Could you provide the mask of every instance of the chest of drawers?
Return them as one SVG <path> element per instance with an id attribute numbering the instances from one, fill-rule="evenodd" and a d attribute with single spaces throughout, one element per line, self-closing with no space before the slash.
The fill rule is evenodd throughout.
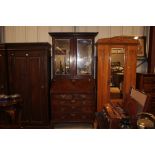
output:
<path id="1" fill-rule="evenodd" d="M 65 79 L 67 80 L 62 80 L 54 81 L 52 82 L 51 93 L 51 113 L 52 119 L 51 117 L 52 123 L 69 122 L 93 122 L 94 112 L 95 114 L 96 108 L 96 102 L 95 104 L 96 99 L 95 94 L 94 81 L 92 80 L 75 80 L 73 81 L 69 80 Z"/>
<path id="2" fill-rule="evenodd" d="M 145 92 L 146 93 L 150 94 L 151 95 L 151 99 L 149 105 L 149 112 L 155 115 L 155 74 L 147 74 L 137 73 L 136 84 L 136 88 L 140 90 Z"/>

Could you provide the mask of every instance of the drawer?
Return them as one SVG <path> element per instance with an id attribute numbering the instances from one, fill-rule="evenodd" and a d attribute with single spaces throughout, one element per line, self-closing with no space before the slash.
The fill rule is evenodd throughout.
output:
<path id="1" fill-rule="evenodd" d="M 94 94 L 73 94 L 72 97 L 73 95 L 73 99 L 78 100 L 94 100 L 95 97 Z"/>
<path id="2" fill-rule="evenodd" d="M 81 106 L 95 105 L 95 101 L 93 100 L 74 100 L 76 99 L 68 100 L 62 100 L 58 99 L 60 100 L 54 100 L 54 98 L 51 102 L 52 105 L 65 106 L 63 105 L 74 106 L 78 106 L 83 107 Z"/>
<path id="3" fill-rule="evenodd" d="M 70 94 L 52 94 L 51 97 L 52 100 L 70 100 L 74 97 Z"/>
<path id="4" fill-rule="evenodd" d="M 155 93 L 155 84 L 144 84 L 143 90 L 145 90 L 143 91 L 147 93 L 148 92 L 152 93 L 150 92 L 154 93 L 153 92 Z"/>
<path id="5" fill-rule="evenodd" d="M 55 121 L 60 121 L 69 122 L 73 122 L 80 121 L 78 122 L 87 121 L 92 121 L 94 116 L 91 114 L 86 114 L 82 113 L 84 114 L 78 113 L 67 113 L 63 114 L 57 113 L 53 113 L 52 116 L 52 120 Z"/>
<path id="6" fill-rule="evenodd" d="M 95 92 L 95 80 L 93 79 L 56 79 L 58 80 L 53 80 L 51 86 L 51 93 L 65 93 L 63 92 L 70 93 L 86 93 L 84 92 L 90 93 Z"/>
<path id="7" fill-rule="evenodd" d="M 51 100 L 93 100 L 94 102 L 95 98 L 95 95 L 93 94 L 51 94 Z"/>
<path id="8" fill-rule="evenodd" d="M 144 81 L 142 81 L 146 84 L 154 84 L 155 82 L 155 75 L 154 77 L 150 76 L 151 77 L 144 77 Z"/>
<path id="9" fill-rule="evenodd" d="M 79 106 L 74 105 L 70 106 L 66 106 L 65 104 L 65 106 L 53 105 L 52 106 L 52 110 L 53 112 L 64 113 L 68 113 L 72 112 L 79 113 L 91 113 L 95 112 L 96 108 L 97 107 L 90 105 L 92 106 L 82 106 L 82 107 L 78 105 Z"/>

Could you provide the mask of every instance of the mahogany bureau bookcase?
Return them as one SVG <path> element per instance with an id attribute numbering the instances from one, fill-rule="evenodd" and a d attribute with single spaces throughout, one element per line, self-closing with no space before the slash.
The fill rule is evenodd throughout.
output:
<path id="1" fill-rule="evenodd" d="M 98 33 L 55 33 L 51 32 L 53 33 L 49 33 L 52 38 L 52 42 L 53 48 L 52 47 L 53 58 L 53 77 L 51 85 L 51 123 L 52 125 L 60 123 L 72 123 L 70 122 L 79 123 L 93 123 L 94 114 L 96 110 L 96 87 L 94 75 L 94 38 Z"/>

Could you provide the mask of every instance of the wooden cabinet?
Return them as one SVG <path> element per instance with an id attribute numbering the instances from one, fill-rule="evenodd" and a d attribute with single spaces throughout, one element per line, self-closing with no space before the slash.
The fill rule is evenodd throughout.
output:
<path id="1" fill-rule="evenodd" d="M 94 38 L 97 33 L 48 33 L 52 36 L 53 48 L 53 77 L 51 87 L 51 110 L 52 118 L 51 116 L 52 123 L 73 122 L 88 122 L 92 123 L 93 121 L 94 112 L 96 111 L 96 87 L 94 75 Z"/>
<path id="2" fill-rule="evenodd" d="M 22 109 L 22 117 L 21 119 L 23 127 L 39 127 L 48 126 L 49 124 L 49 112 L 50 86 L 50 48 L 51 48 L 50 44 L 46 43 L 6 43 L 5 46 L 5 52 L 7 53 L 8 59 L 8 71 L 9 79 L 8 77 L 9 93 L 12 94 L 16 93 L 20 94 L 23 100 Z"/>
<path id="3" fill-rule="evenodd" d="M 136 86 L 136 88 L 140 90 L 145 92 L 146 93 L 150 94 L 151 96 L 151 98 L 149 104 L 149 108 L 148 112 L 149 112 L 155 115 L 155 74 L 148 73 L 150 74 L 144 73 L 137 73 Z"/>
<path id="4" fill-rule="evenodd" d="M 98 58 L 97 65 L 97 111 L 102 111 L 103 108 L 105 104 L 112 102 L 114 103 L 118 101 L 118 102 L 123 103 L 126 99 L 129 94 L 130 90 L 131 87 L 135 88 L 136 80 L 136 62 L 137 54 L 136 56 L 138 45 L 138 41 L 130 38 L 124 37 L 112 37 L 114 38 L 109 38 L 99 39 L 97 42 L 97 60 Z"/>
<path id="5" fill-rule="evenodd" d="M 148 73 L 155 73 L 155 60 L 154 62 L 155 58 L 155 43 L 154 45 L 155 39 L 155 26 L 150 26 L 149 42 L 149 46 L 148 59 Z"/>
<path id="6" fill-rule="evenodd" d="M 0 94 L 6 94 L 8 89 L 8 87 L 7 80 L 8 82 L 7 77 L 7 56 L 5 50 L 5 45 L 4 44 L 0 44 Z"/>

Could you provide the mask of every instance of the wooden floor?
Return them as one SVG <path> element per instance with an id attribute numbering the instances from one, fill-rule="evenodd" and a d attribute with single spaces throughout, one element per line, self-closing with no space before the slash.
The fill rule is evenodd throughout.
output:
<path id="1" fill-rule="evenodd" d="M 54 129 L 93 129 L 92 124 L 88 123 L 63 123 L 61 124 L 56 124 L 54 125 Z"/>

